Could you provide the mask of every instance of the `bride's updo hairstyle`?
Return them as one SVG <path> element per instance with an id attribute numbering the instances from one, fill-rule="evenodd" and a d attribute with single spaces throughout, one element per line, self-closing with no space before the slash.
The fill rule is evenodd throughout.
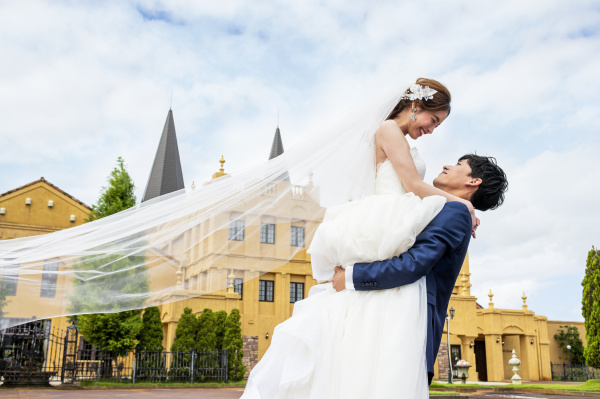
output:
<path id="1" fill-rule="evenodd" d="M 399 101 L 390 114 L 387 119 L 394 119 L 405 109 L 410 108 L 413 102 L 422 109 L 427 111 L 434 112 L 442 110 L 446 110 L 450 115 L 451 105 L 450 107 L 451 97 L 450 93 L 445 86 L 436 80 L 424 78 L 420 78 L 415 82 L 424 87 L 426 86 L 437 91 L 433 96 L 433 98 L 428 100 L 416 100 L 412 101 L 409 99 L 405 98 Z M 406 90 L 405 94 L 410 94 L 410 88 Z"/>

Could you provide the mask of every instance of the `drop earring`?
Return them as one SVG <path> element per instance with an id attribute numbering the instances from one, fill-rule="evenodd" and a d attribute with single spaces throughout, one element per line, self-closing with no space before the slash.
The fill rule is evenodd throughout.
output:
<path id="1" fill-rule="evenodd" d="M 416 116 L 415 113 L 417 109 L 416 107 L 411 111 L 413 111 L 411 116 L 411 120 L 414 122 L 416 120 Z"/>

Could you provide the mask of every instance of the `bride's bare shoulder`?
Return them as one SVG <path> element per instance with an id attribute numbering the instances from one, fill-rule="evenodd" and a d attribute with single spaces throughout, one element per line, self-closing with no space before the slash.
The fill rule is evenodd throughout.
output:
<path id="1" fill-rule="evenodd" d="M 393 120 L 387 120 L 382 122 L 376 132 L 376 138 L 381 139 L 385 139 L 391 136 L 397 136 L 398 134 L 403 135 L 397 123 Z"/>

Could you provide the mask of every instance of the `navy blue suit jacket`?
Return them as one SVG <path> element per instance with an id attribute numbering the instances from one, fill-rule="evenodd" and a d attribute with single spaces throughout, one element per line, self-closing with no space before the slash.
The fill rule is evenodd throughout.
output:
<path id="1" fill-rule="evenodd" d="M 471 236 L 472 224 L 470 213 L 464 204 L 457 202 L 448 202 L 441 211 L 417 237 L 415 243 L 407 252 L 391 259 L 369 263 L 358 263 L 354 265 L 352 278 L 356 290 L 377 290 L 393 288 L 412 283 L 426 276 L 428 310 L 427 341 L 426 351 L 427 367 L 430 382 L 433 375 L 434 362 L 439 348 L 448 305 L 455 283 L 465 258 Z"/>

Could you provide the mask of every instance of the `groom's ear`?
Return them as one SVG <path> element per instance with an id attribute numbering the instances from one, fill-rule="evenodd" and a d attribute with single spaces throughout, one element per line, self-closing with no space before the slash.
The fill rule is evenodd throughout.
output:
<path id="1" fill-rule="evenodd" d="M 482 183 L 482 179 L 480 178 L 478 178 L 470 177 L 468 181 L 465 184 L 469 187 L 478 188 Z"/>

